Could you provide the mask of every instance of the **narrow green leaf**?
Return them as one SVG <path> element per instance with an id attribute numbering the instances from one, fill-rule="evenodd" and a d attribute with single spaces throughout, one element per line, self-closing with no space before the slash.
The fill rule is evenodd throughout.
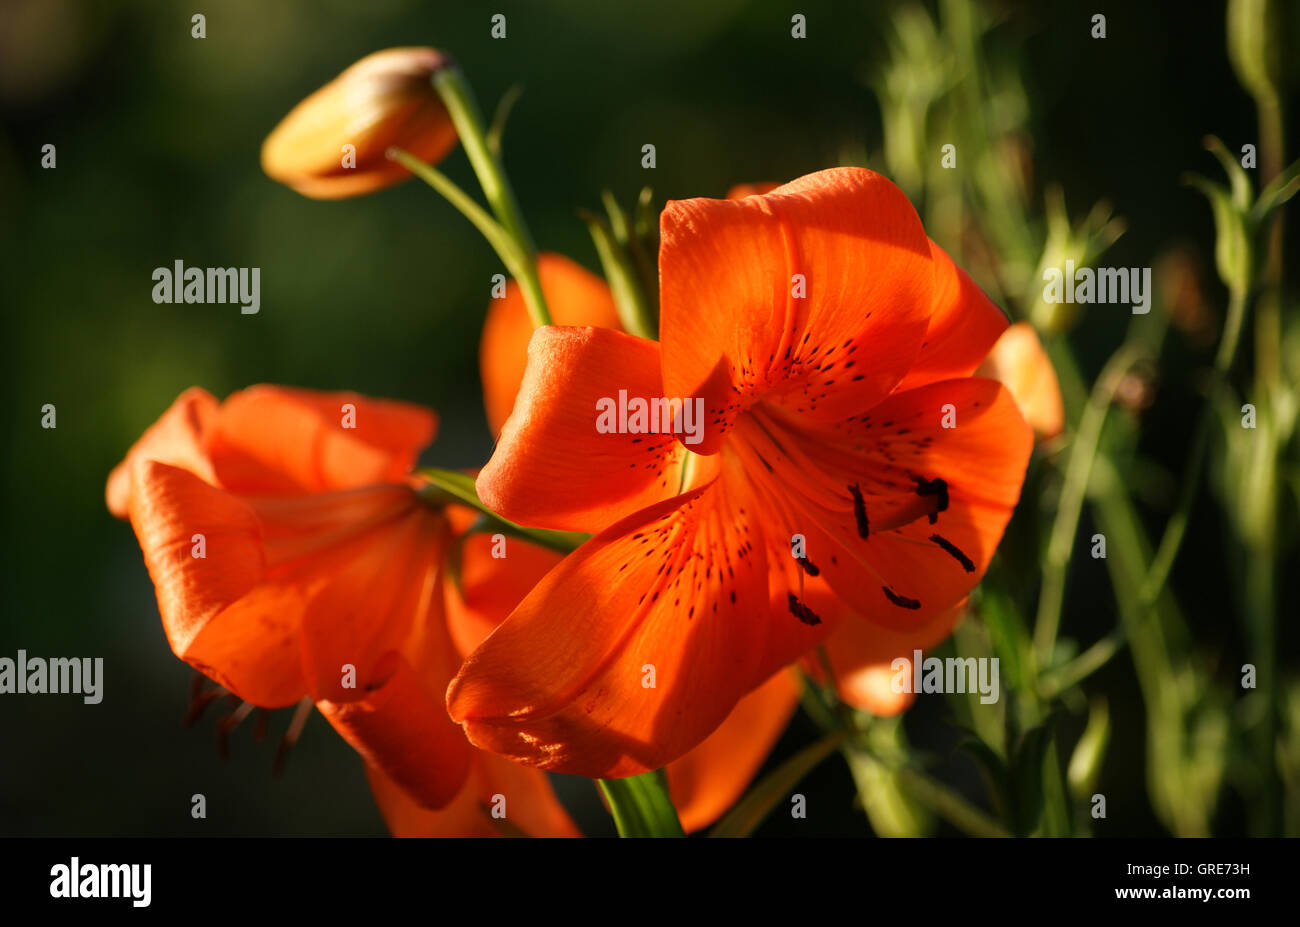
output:
<path id="1" fill-rule="evenodd" d="M 838 730 L 828 734 L 800 751 L 766 776 L 742 798 L 732 810 L 710 832 L 709 837 L 744 837 L 752 833 L 781 801 L 786 798 L 802 778 L 838 748 L 846 736 L 846 732 Z"/>
<path id="2" fill-rule="evenodd" d="M 1009 772 L 1003 759 L 984 741 L 978 737 L 972 736 L 957 744 L 956 749 L 969 755 L 975 760 L 986 780 L 998 811 L 1005 814 L 1005 810 L 1011 806 L 1009 791 Z"/>
<path id="3" fill-rule="evenodd" d="M 504 129 L 509 116 L 515 104 L 522 94 L 522 85 L 516 84 L 511 87 L 505 92 L 498 103 L 491 125 L 486 136 L 486 143 L 489 149 L 495 157 L 500 158 Z"/>
<path id="4" fill-rule="evenodd" d="M 417 472 L 429 482 L 420 491 L 421 497 L 435 504 L 457 503 L 469 506 L 482 513 L 498 527 L 502 533 L 515 536 L 540 546 L 563 553 L 571 552 L 591 537 L 582 533 L 540 529 L 526 528 L 505 519 L 485 506 L 477 496 L 474 477 L 463 472 L 436 468 L 425 468 Z"/>
<path id="5" fill-rule="evenodd" d="M 644 338 L 655 339 L 657 335 L 649 305 L 636 270 L 625 247 L 621 245 L 605 220 L 591 213 L 580 212 L 581 217 L 587 225 L 600 258 L 606 279 L 610 286 L 622 326 L 628 333 Z"/>
<path id="6" fill-rule="evenodd" d="M 1067 777 L 1071 792 L 1076 799 L 1086 799 L 1090 797 L 1098 780 L 1110 737 L 1110 719 L 1107 702 L 1104 697 L 1098 697 L 1091 702 L 1088 721 L 1084 731 L 1075 747 L 1069 763 Z"/>
<path id="7" fill-rule="evenodd" d="M 1253 197 L 1251 183 L 1243 168 L 1217 137 L 1209 136 L 1205 139 L 1205 147 L 1212 152 L 1224 168 L 1231 185 L 1231 202 L 1240 212 L 1249 209 Z"/>
<path id="8" fill-rule="evenodd" d="M 608 804 L 620 837 L 682 837 L 684 833 L 668 792 L 666 778 L 662 770 L 625 778 L 596 780 Z"/>
<path id="9" fill-rule="evenodd" d="M 1294 196 L 1300 189 L 1300 159 L 1289 166 L 1270 182 L 1260 194 L 1252 210 L 1252 218 L 1257 222 L 1261 222 L 1275 210 Z"/>
<path id="10" fill-rule="evenodd" d="M 1007 670 L 1010 688 L 1017 691 L 1026 689 L 1029 685 L 1026 666 L 1032 647 L 1027 626 L 1011 598 L 1002 591 L 986 587 L 979 611 L 980 616 L 988 629 L 993 649 Z"/>

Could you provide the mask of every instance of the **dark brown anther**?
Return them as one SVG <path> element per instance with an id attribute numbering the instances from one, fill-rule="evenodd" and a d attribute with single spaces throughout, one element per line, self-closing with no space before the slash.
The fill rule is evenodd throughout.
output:
<path id="1" fill-rule="evenodd" d="M 821 623 L 821 619 L 805 604 L 800 601 L 793 593 L 788 593 L 788 606 L 791 613 L 803 623 L 810 626 L 814 626 Z"/>
<path id="2" fill-rule="evenodd" d="M 818 576 L 820 572 L 819 568 L 814 564 L 806 557 L 796 557 L 795 560 L 808 576 L 814 577 Z"/>
<path id="3" fill-rule="evenodd" d="M 923 497 L 935 497 L 937 501 L 937 509 L 929 514 L 929 524 L 936 524 L 938 513 L 948 510 L 949 504 L 948 487 L 946 481 L 941 478 L 930 480 L 920 477 L 912 476 L 913 481 L 917 484 L 916 490 L 917 495 Z"/>
<path id="4" fill-rule="evenodd" d="M 891 603 L 899 607 L 911 610 L 919 609 L 921 604 L 919 600 L 913 599 L 897 594 L 887 586 L 881 587 Z"/>
<path id="5" fill-rule="evenodd" d="M 869 522 L 862 493 L 858 484 L 852 484 L 847 487 L 853 499 L 853 509 L 856 521 L 858 535 L 865 540 L 869 535 Z"/>
<path id="6" fill-rule="evenodd" d="M 932 534 L 929 539 L 958 561 L 966 572 L 970 573 L 975 571 L 975 564 L 958 547 L 938 534 Z"/>

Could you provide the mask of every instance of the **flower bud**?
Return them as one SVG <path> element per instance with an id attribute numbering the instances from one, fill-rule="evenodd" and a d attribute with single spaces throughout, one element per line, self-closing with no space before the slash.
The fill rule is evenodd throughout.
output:
<path id="1" fill-rule="evenodd" d="M 426 162 L 437 163 L 453 148 L 458 138 L 452 120 L 429 79 L 438 70 L 451 65 L 442 53 L 426 46 L 387 49 L 364 57 L 297 105 L 265 139 L 260 156 L 265 174 L 311 198 L 334 199 L 364 194 L 399 183 L 411 176 L 405 168 L 385 155 L 390 147 L 400 147 Z"/>

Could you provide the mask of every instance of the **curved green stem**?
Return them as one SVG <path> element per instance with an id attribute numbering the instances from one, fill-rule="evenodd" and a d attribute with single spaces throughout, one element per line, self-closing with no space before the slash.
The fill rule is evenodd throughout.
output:
<path id="1" fill-rule="evenodd" d="M 1075 538 L 1088 483 L 1106 415 L 1123 375 L 1146 352 L 1136 344 L 1126 341 L 1112 356 L 1101 373 L 1084 409 L 1072 448 L 1047 550 L 1035 627 L 1034 642 L 1040 663 L 1049 657 L 1058 633 L 1068 567 L 1075 544 Z"/>
<path id="2" fill-rule="evenodd" d="M 465 216 L 479 231 L 494 249 L 512 276 L 520 286 L 535 327 L 551 324 L 542 295 L 535 264 L 519 247 L 517 242 L 470 197 L 445 175 L 402 149 L 394 148 L 389 151 L 389 157 L 396 160 L 438 192 Z"/>
<path id="3" fill-rule="evenodd" d="M 461 144 L 481 185 L 485 196 L 501 226 L 516 246 L 518 254 L 517 270 L 511 270 L 522 291 L 535 326 L 552 324 L 538 275 L 535 249 L 518 204 L 499 157 L 495 152 L 471 89 L 458 67 L 439 69 L 432 77 L 432 85 L 439 94 L 457 130 Z"/>
<path id="4" fill-rule="evenodd" d="M 388 157 L 401 164 L 439 193 L 469 220 L 491 245 L 508 269 L 518 264 L 523 259 L 515 244 L 502 227 L 481 207 L 446 175 L 402 149 L 394 147 L 388 151 Z"/>
<path id="5" fill-rule="evenodd" d="M 1010 833 L 993 819 L 967 802 L 964 798 L 930 777 L 911 767 L 899 767 L 896 772 L 903 787 L 919 802 L 966 834 L 979 837 L 1010 837 Z"/>

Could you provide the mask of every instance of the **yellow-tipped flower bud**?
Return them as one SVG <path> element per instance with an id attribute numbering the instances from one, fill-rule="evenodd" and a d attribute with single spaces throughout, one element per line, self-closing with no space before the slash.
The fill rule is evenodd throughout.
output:
<path id="1" fill-rule="evenodd" d="M 436 164 L 456 145 L 457 137 L 453 122 L 429 79 L 435 72 L 451 64 L 441 52 L 429 47 L 404 47 L 379 51 L 360 60 L 297 105 L 262 143 L 261 162 L 265 174 L 310 198 L 333 199 L 365 194 L 399 183 L 412 176 L 406 169 L 385 155 L 390 147 L 400 147 L 424 161 Z"/>

